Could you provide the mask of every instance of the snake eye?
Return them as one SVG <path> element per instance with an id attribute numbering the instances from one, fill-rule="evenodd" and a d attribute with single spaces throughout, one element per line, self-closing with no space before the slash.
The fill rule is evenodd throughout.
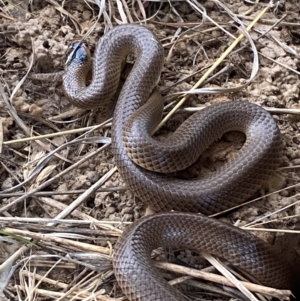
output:
<path id="1" fill-rule="evenodd" d="M 89 58 L 89 51 L 88 44 L 85 42 L 79 41 L 75 41 L 77 42 L 73 42 L 69 47 L 68 56 L 66 61 L 66 65 L 70 65 L 72 63 L 76 63 L 74 64 L 80 65 L 87 61 Z"/>

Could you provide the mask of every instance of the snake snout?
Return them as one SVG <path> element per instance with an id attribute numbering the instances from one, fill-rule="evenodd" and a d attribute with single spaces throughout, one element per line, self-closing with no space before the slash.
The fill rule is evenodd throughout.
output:
<path id="1" fill-rule="evenodd" d="M 87 43 L 83 41 L 76 41 L 70 44 L 68 52 L 69 52 L 66 62 L 67 67 L 68 66 L 73 63 L 80 66 L 81 65 L 86 62 L 90 59 L 90 51 Z"/>

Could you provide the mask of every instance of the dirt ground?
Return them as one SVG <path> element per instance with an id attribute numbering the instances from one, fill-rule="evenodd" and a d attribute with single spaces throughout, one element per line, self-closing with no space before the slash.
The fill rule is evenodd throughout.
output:
<path id="1" fill-rule="evenodd" d="M 0 239 L 0 300 L 69 300 L 73 299 L 122 300 L 122 294 L 114 279 L 110 261 L 113 246 L 124 225 L 138 219 L 145 214 L 146 206 L 129 191 L 116 171 L 109 143 L 112 108 L 101 108 L 95 112 L 76 109 L 65 97 L 60 83 L 28 79 L 21 81 L 27 73 L 50 73 L 63 70 L 68 46 L 74 39 L 85 38 L 93 52 L 98 41 L 108 30 L 119 23 L 141 22 L 156 33 L 165 50 L 165 64 L 159 85 L 167 105 L 181 96 L 175 93 L 191 89 L 209 67 L 220 57 L 241 31 L 229 12 L 239 18 L 247 26 L 269 2 L 262 0 L 256 5 L 247 1 L 237 0 L 226 1 L 227 10 L 215 1 L 202 1 L 199 7 L 192 1 L 165 1 L 101 1 L 103 12 L 98 21 L 99 7 L 95 1 L 14 1 L 0 2 L 0 140 L 1 144 L 0 163 L 0 228 L 4 231 Z M 236 88 L 251 81 L 250 85 L 226 93 L 193 95 L 163 128 L 160 133 L 166 134 L 174 129 L 191 114 L 191 108 L 232 100 L 248 100 L 270 110 L 282 133 L 284 149 L 281 165 L 274 178 L 250 199 L 259 199 L 221 216 L 222 220 L 240 226 L 261 228 L 252 232 L 281 250 L 283 255 L 296 266 L 300 263 L 299 212 L 300 119 L 299 100 L 300 45 L 299 24 L 300 5 L 298 0 L 281 0 L 264 14 L 250 33 L 258 53 L 259 67 L 256 75 L 253 49 L 245 38 L 217 68 L 202 87 L 209 88 Z M 201 157 L 197 165 L 188 172 L 193 175 L 213 170 L 242 145 L 240 134 L 230 134 L 215 143 Z M 235 294 L 201 290 L 190 284 L 180 287 L 190 300 L 233 300 Z M 189 252 L 176 252 L 167 260 L 174 261 L 183 260 L 197 268 L 203 265 L 196 254 Z M 30 142 L 21 139 L 34 136 L 43 136 Z M 205 8 L 208 17 L 204 18 L 199 10 Z M 62 219 L 54 225 L 53 218 Z M 168 272 L 169 279 L 176 277 Z M 23 239 L 33 239 L 33 244 Z"/>

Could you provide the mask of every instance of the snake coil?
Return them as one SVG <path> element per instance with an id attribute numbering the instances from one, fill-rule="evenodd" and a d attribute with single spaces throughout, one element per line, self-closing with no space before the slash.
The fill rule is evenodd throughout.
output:
<path id="1" fill-rule="evenodd" d="M 268 112 L 253 104 L 246 102 L 228 102 L 208 107 L 190 117 L 171 137 L 164 141 L 158 141 L 151 137 L 151 133 L 160 120 L 162 112 L 162 100 L 154 89 L 160 76 L 164 58 L 162 46 L 156 37 L 146 28 L 136 25 L 122 25 L 111 30 L 105 35 L 96 48 L 93 66 L 93 77 L 90 85 L 86 87 L 86 76 L 90 65 L 89 54 L 84 45 L 79 51 L 73 53 L 63 78 L 64 90 L 71 101 L 77 106 L 84 108 L 93 108 L 101 106 L 111 98 L 117 89 L 123 60 L 129 54 L 134 54 L 136 62 L 124 85 L 119 97 L 114 114 L 112 133 L 112 148 L 116 164 L 122 177 L 130 189 L 143 201 L 157 211 L 168 211 L 172 210 L 208 214 L 216 213 L 242 203 L 261 187 L 262 183 L 270 177 L 278 166 L 282 150 L 281 135 L 275 122 Z M 167 284 L 151 264 L 151 251 L 160 246 L 170 246 L 210 252 L 228 260 L 254 276 L 263 284 L 280 288 L 290 288 L 292 281 L 291 271 L 278 254 L 268 246 L 254 236 L 237 228 L 199 214 L 183 213 L 163 213 L 141 219 L 126 229 L 116 245 L 113 263 L 116 277 L 122 289 L 130 300 L 185 300 L 179 292 Z M 236 130 L 244 132 L 246 136 L 246 142 L 238 154 L 234 154 L 223 167 L 208 176 L 187 181 L 173 177 L 172 172 L 183 169 L 194 162 L 203 150 L 226 132 Z"/>

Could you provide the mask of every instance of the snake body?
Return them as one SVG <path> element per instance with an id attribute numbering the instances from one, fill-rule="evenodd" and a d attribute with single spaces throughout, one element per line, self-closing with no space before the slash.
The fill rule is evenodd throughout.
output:
<path id="1" fill-rule="evenodd" d="M 90 85 L 86 87 L 85 79 L 90 62 L 89 55 L 84 46 L 79 46 L 80 51 L 74 50 L 63 78 L 64 90 L 71 101 L 77 106 L 84 108 L 93 108 L 101 106 L 111 98 L 117 89 L 122 63 L 128 54 L 135 55 L 135 63 L 121 91 L 114 113 L 112 132 L 112 148 L 116 164 L 121 175 L 128 186 L 139 198 L 158 212 L 172 210 L 199 213 L 209 215 L 232 207 L 243 202 L 262 186 L 278 166 L 282 150 L 282 143 L 280 133 L 274 120 L 264 109 L 247 102 L 227 102 L 209 107 L 191 116 L 167 141 L 158 141 L 151 137 L 151 133 L 160 120 L 162 112 L 162 102 L 155 88 L 161 73 L 164 57 L 162 46 L 152 32 L 142 26 L 134 25 L 123 25 L 110 30 L 97 45 L 93 67 L 93 77 Z M 264 284 L 281 288 L 289 288 L 291 284 L 291 275 L 288 266 L 282 262 L 277 254 L 255 237 L 241 230 L 200 215 L 184 213 L 163 213 L 165 214 L 145 218 L 133 224 L 120 239 L 116 245 L 113 263 L 116 277 L 122 289 L 130 300 L 183 300 L 179 293 L 167 285 L 151 265 L 149 252 L 159 246 L 173 246 L 209 252 L 232 261 Z M 236 130 L 244 132 L 246 136 L 246 142 L 238 154 L 233 155 L 222 168 L 208 176 L 188 181 L 176 178 L 170 173 L 184 168 L 194 162 L 203 150 L 226 132 Z"/>
<path id="2" fill-rule="evenodd" d="M 160 247 L 174 247 L 206 252 L 227 260 L 236 266 L 252 275 L 260 282 L 276 288 L 288 288 L 292 284 L 293 278 L 282 257 L 269 246 L 251 234 L 232 226 L 204 216 L 187 213 L 162 213 L 140 219 L 139 222 L 127 227 L 116 245 L 116 252 L 114 256 L 114 266 L 115 274 L 121 287 L 130 300 L 187 300 L 178 291 L 167 283 L 151 262 L 151 253 L 153 249 Z"/>

